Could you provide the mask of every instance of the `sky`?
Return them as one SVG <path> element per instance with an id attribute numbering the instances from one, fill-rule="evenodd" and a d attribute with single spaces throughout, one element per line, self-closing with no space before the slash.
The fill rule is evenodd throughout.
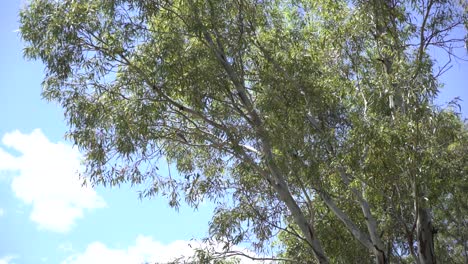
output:
<path id="1" fill-rule="evenodd" d="M 107 263 L 122 264 L 152 261 L 165 262 L 182 255 L 190 255 L 198 240 L 206 236 L 213 206 L 207 203 L 195 210 L 183 205 L 178 212 L 168 206 L 167 201 L 161 197 L 145 200 L 138 200 L 138 187 L 123 185 L 119 188 L 82 187 L 76 172 L 80 170 L 81 153 L 62 137 L 67 130 L 62 110 L 58 105 L 42 100 L 40 95 L 42 78 L 44 72 L 42 63 L 23 60 L 22 52 L 23 45 L 18 34 L 17 14 L 22 0 L 8 0 L 3 2 L 0 11 L 0 125 L 0 264 L 45 263 L 77 264 L 82 263 Z M 463 100 L 461 103 L 465 118 L 468 107 L 468 63 L 458 60 L 441 79 L 446 84 L 437 103 L 443 104 L 458 96 Z M 468 59 L 466 51 L 457 51 L 458 55 Z M 440 61 L 445 59 L 441 54 Z"/>
<path id="2" fill-rule="evenodd" d="M 123 185 L 119 188 L 82 188 L 76 172 L 80 169 L 80 154 L 64 137 L 67 127 L 62 110 L 58 105 L 42 100 L 40 94 L 44 70 L 42 63 L 24 60 L 22 54 L 23 44 L 19 36 L 17 14 L 22 0 L 4 0 L 0 9 L 0 212 L 0 264 L 25 263 L 64 263 L 68 264 L 89 263 L 137 263 L 145 261 L 166 262 L 183 254 L 190 255 L 197 240 L 206 237 L 213 207 L 207 202 L 195 210 L 183 205 L 178 212 L 168 206 L 167 200 L 161 197 L 145 200 L 138 199 L 138 188 Z"/>

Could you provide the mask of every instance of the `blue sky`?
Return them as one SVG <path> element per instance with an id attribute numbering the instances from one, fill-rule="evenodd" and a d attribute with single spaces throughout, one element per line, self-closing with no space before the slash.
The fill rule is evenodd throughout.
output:
<path id="1" fill-rule="evenodd" d="M 17 14 L 21 0 L 3 1 L 0 11 L 0 92 L 0 264 L 25 263 L 133 263 L 146 260 L 166 261 L 181 254 L 190 254 L 191 250 L 188 244 L 192 238 L 199 239 L 205 236 L 213 207 L 209 204 L 204 204 L 197 210 L 182 206 L 178 213 L 170 208 L 164 198 L 158 197 L 148 200 L 138 200 L 138 187 L 131 188 L 125 185 L 113 189 L 81 187 L 75 173 L 79 168 L 80 153 L 62 138 L 67 129 L 62 109 L 54 104 L 43 101 L 40 96 L 43 67 L 39 62 L 25 61 L 22 56 L 22 45 L 17 31 Z M 441 104 L 457 96 L 461 96 L 464 116 L 468 108 L 468 62 L 454 62 L 452 69 L 442 77 L 446 85 L 439 100 Z M 466 57 L 466 51 L 459 51 L 458 55 Z"/>
<path id="2" fill-rule="evenodd" d="M 145 260 L 168 261 L 170 257 L 177 257 L 183 253 L 190 253 L 189 241 L 193 238 L 201 238 L 206 235 L 208 222 L 211 218 L 212 206 L 208 204 L 203 205 L 196 211 L 183 205 L 178 212 L 170 208 L 164 198 L 157 197 L 150 200 L 138 200 L 138 187 L 132 188 L 124 185 L 119 188 L 108 189 L 102 188 L 92 189 L 81 188 L 75 172 L 79 169 L 79 154 L 63 137 L 67 128 L 61 107 L 42 100 L 40 95 L 43 70 L 42 63 L 25 61 L 22 56 L 23 45 L 16 30 L 18 28 L 17 15 L 21 0 L 3 1 L 0 10 L 0 59 L 0 248 L 0 264 L 13 263 L 134 263 Z"/>

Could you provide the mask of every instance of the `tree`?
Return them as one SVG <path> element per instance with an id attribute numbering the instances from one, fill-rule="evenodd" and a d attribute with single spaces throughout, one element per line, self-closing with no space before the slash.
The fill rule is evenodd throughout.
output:
<path id="1" fill-rule="evenodd" d="M 20 13 L 21 35 L 27 44 L 24 53 L 27 58 L 43 60 L 46 67 L 42 96 L 63 105 L 70 128 L 68 136 L 86 155 L 86 179 L 93 184 L 116 185 L 125 182 L 148 185 L 141 196 L 166 195 L 171 206 L 178 207 L 182 199 L 194 207 L 207 198 L 217 205 L 210 226 L 210 233 L 215 240 L 226 242 L 226 248 L 250 240 L 258 251 L 276 238 L 276 231 L 280 231 L 279 240 L 285 249 L 282 255 L 291 259 L 320 263 L 373 260 L 377 263 L 401 262 L 434 263 L 441 258 L 467 259 L 466 240 L 466 208 L 467 162 L 466 158 L 467 130 L 456 111 L 434 107 L 433 101 L 440 87 L 435 63 L 428 53 L 430 47 L 448 49 L 464 40 L 452 38 L 451 32 L 467 24 L 467 4 L 453 0 L 329 1 L 191 0 L 115 1 L 99 0 L 32 0 Z M 156 162 L 162 157 L 177 167 L 180 177 L 160 174 Z"/>

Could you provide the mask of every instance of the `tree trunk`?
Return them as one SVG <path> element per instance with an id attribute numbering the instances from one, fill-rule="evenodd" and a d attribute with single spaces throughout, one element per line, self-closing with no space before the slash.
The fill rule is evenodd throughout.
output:
<path id="1" fill-rule="evenodd" d="M 378 264 L 382 264 L 387 263 L 387 257 L 384 250 L 384 245 L 378 233 L 377 222 L 371 212 L 370 206 L 368 202 L 364 197 L 364 188 L 361 193 L 357 188 L 350 187 L 351 181 L 344 168 L 339 168 L 338 170 L 341 176 L 343 181 L 350 189 L 356 196 L 360 205 L 365 219 L 370 241 L 371 241 L 371 247 L 373 252 L 375 256 L 375 262 Z"/>
<path id="2" fill-rule="evenodd" d="M 328 264 L 329 262 L 322 247 L 322 246 L 315 233 L 313 227 L 307 220 L 300 208 L 297 204 L 290 192 L 285 181 L 277 171 L 276 165 L 269 164 L 272 171 L 275 176 L 275 182 L 271 185 L 277 192 L 281 200 L 285 203 L 293 217 L 297 225 L 298 225 L 306 239 L 310 245 L 315 256 L 320 264 Z"/>
<path id="3" fill-rule="evenodd" d="M 376 247 L 375 247 L 373 251 L 374 251 L 375 257 L 375 263 L 378 264 L 384 264 L 388 263 L 388 261 L 384 251 L 380 250 Z"/>
<path id="4" fill-rule="evenodd" d="M 384 251 L 379 249 L 377 245 L 373 244 L 369 236 L 360 230 L 356 224 L 337 206 L 330 196 L 321 191 L 320 196 L 329 209 L 334 213 L 336 217 L 342 221 L 342 222 L 351 233 L 354 237 L 356 239 L 371 252 L 375 255 L 375 264 L 384 264 L 389 263 Z"/>
<path id="5" fill-rule="evenodd" d="M 433 235 L 433 230 L 430 212 L 429 209 L 423 208 L 419 208 L 418 211 L 417 229 L 418 249 L 418 254 L 419 260 L 421 264 L 435 264 L 436 262 L 434 250 Z"/>

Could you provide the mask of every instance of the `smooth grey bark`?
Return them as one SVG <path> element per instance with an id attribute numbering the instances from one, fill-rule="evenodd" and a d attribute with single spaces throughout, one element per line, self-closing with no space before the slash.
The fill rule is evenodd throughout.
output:
<path id="1" fill-rule="evenodd" d="M 349 177 L 343 168 L 339 168 L 339 172 L 343 181 L 350 189 L 356 196 L 361 207 L 364 216 L 370 239 L 372 243 L 372 252 L 374 253 L 375 257 L 376 264 L 382 264 L 387 263 L 387 257 L 385 253 L 384 245 L 378 233 L 377 222 L 373 215 L 372 216 L 370 205 L 364 197 L 362 192 L 353 187 L 350 187 L 350 179 Z"/>
<path id="2" fill-rule="evenodd" d="M 418 256 L 420 264 L 435 264 L 436 262 L 433 239 L 433 230 L 431 218 L 430 210 L 426 208 L 419 208 L 417 214 L 417 229 L 418 251 Z"/>
<path id="3" fill-rule="evenodd" d="M 250 99 L 242 81 L 227 60 L 223 50 L 211 36 L 208 32 L 204 32 L 203 36 L 207 45 L 213 52 L 217 60 L 224 69 L 232 82 L 240 99 L 247 112 L 248 118 L 246 121 L 250 123 L 254 129 L 257 136 L 262 146 L 261 151 L 265 159 L 270 175 L 263 175 L 278 194 L 280 199 L 284 202 L 304 236 L 311 247 L 314 254 L 319 263 L 324 264 L 328 264 L 329 262 L 320 242 L 315 234 L 313 227 L 309 222 L 295 200 L 291 193 L 284 177 L 275 163 L 271 145 L 267 137 L 261 120 L 253 104 Z"/>

